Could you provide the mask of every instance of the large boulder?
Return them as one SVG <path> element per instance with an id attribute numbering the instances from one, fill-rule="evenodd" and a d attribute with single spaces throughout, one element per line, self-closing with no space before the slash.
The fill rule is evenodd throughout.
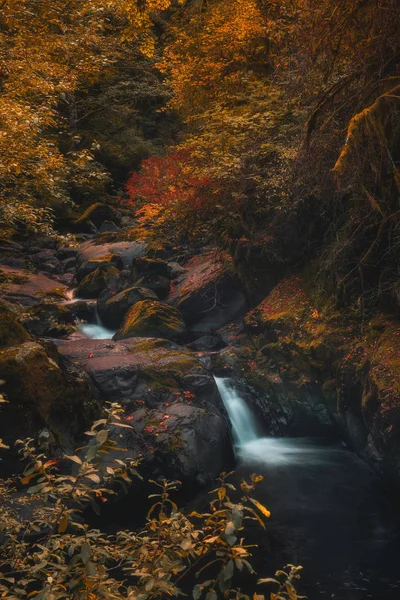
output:
<path id="1" fill-rule="evenodd" d="M 105 267 L 112 266 L 118 269 L 118 270 L 122 270 L 123 266 L 123 262 L 120 256 L 112 254 L 105 255 L 91 258 L 86 261 L 79 264 L 76 269 L 76 279 L 79 284 L 87 275 L 88 275 L 100 267 Z"/>
<path id="2" fill-rule="evenodd" d="M 188 269 L 173 282 L 172 289 L 168 302 L 179 309 L 186 323 L 191 331 L 198 334 L 215 331 L 245 313 L 246 307 L 246 300 L 233 270 L 232 262 L 227 255 L 221 255 L 211 251 L 193 258 L 184 266 Z"/>
<path id="3" fill-rule="evenodd" d="M 127 456 L 142 459 L 141 472 L 150 478 L 160 477 L 177 478 L 188 484 L 205 484 L 215 478 L 227 465 L 232 458 L 227 422 L 223 406 L 213 377 L 193 353 L 165 339 L 132 338 L 118 342 L 102 340 L 67 340 L 59 342 L 59 351 L 86 371 L 90 375 L 102 398 L 120 402 L 124 410 L 123 418 L 133 429 L 116 429 L 115 438 L 119 446 L 127 449 Z"/>
<path id="4" fill-rule="evenodd" d="M 105 399 L 117 400 L 122 398 L 131 400 L 144 399 L 149 406 L 154 407 L 164 401 L 172 400 L 175 393 L 186 392 L 190 399 L 193 395 L 201 406 L 220 402 L 213 377 L 193 353 L 165 339 L 147 338 L 132 338 L 121 341 L 101 340 L 61 340 L 58 346 L 60 353 L 80 365 L 90 375 L 101 395 Z"/>
<path id="5" fill-rule="evenodd" d="M 110 297 L 103 296 L 103 291 L 98 300 L 97 306 L 98 310 L 98 313 L 103 324 L 110 329 L 118 329 L 122 323 L 127 313 L 134 305 L 143 300 L 151 299 L 152 300 L 157 300 L 157 295 L 152 291 L 146 288 L 134 286 L 126 289 Z"/>
<path id="6" fill-rule="evenodd" d="M 45 346 L 37 342 L 26 342 L 19 345 L 0 350 L 0 373 L 5 382 L 2 388 L 9 402 L 10 431 L 18 431 L 18 421 L 31 424 L 31 434 L 44 426 L 48 427 L 62 445 L 70 445 L 75 435 L 81 433 L 98 413 L 99 406 L 87 375 L 66 359 L 60 356 L 52 343 Z"/>
<path id="7" fill-rule="evenodd" d="M 121 257 L 123 262 L 123 268 L 126 269 L 130 268 L 134 258 L 144 256 L 147 248 L 147 243 L 143 241 L 122 241 L 106 243 L 102 242 L 101 238 L 84 242 L 79 248 L 76 258 L 78 268 L 80 268 L 84 263 L 112 255 Z"/>
<path id="8" fill-rule="evenodd" d="M 145 287 L 154 291 L 157 295 L 159 299 L 164 300 L 168 295 L 170 291 L 170 278 L 171 271 L 166 261 L 158 258 L 141 257 L 133 259 L 131 270 L 131 281 L 137 286 Z"/>
<path id="9" fill-rule="evenodd" d="M 9 302 L 21 304 L 23 306 L 32 306 L 39 303 L 45 299 L 59 301 L 68 297 L 68 290 L 67 286 L 42 274 L 36 274 L 28 271 L 20 270 L 2 266 L 0 269 L 1 296 Z"/>
<path id="10" fill-rule="evenodd" d="M 119 340 L 131 337 L 148 337 L 163 338 L 177 342 L 183 342 L 186 340 L 187 332 L 185 324 L 179 311 L 175 308 L 164 303 L 154 300 L 144 300 L 135 304 L 129 311 L 126 316 L 122 325 L 113 338 L 115 340 Z"/>
<path id="11" fill-rule="evenodd" d="M 106 264 L 99 267 L 95 270 L 84 277 L 75 290 L 75 298 L 92 299 L 97 298 L 102 291 L 107 288 L 117 291 L 120 283 L 120 271 L 111 265 Z"/>
<path id="12" fill-rule="evenodd" d="M 78 217 L 74 223 L 75 230 L 80 232 L 91 233 L 95 231 L 106 221 L 116 221 L 117 217 L 116 212 L 110 205 L 102 203 L 95 203 L 90 206 Z"/>

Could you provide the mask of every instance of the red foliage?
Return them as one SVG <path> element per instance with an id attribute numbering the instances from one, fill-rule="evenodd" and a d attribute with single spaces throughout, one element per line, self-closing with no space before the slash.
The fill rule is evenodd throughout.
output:
<path id="1" fill-rule="evenodd" d="M 132 174 L 126 185 L 126 190 L 128 197 L 128 203 L 136 208 L 140 208 L 144 203 L 155 204 L 164 207 L 170 207 L 177 204 L 186 206 L 195 209 L 202 209 L 207 201 L 208 191 L 212 181 L 208 178 L 203 176 L 196 176 L 190 173 L 190 153 L 183 150 L 175 150 L 163 157 L 155 156 L 143 161 L 141 170 Z"/>

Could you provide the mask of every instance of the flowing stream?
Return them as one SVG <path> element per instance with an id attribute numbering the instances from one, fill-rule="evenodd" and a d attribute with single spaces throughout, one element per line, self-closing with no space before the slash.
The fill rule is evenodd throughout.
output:
<path id="1" fill-rule="evenodd" d="M 95 316 L 96 314 L 96 323 L 80 323 L 78 326 L 79 331 L 85 334 L 88 338 L 95 339 L 112 339 L 112 338 L 116 332 L 107 328 L 102 325 L 102 324 L 96 308 Z"/>
<path id="2" fill-rule="evenodd" d="M 271 575 L 271 570 L 289 563 L 304 565 L 304 574 L 298 590 L 310 599 L 334 598 L 338 600 L 398 600 L 400 596 L 400 579 L 399 560 L 400 554 L 399 529 L 388 497 L 381 482 L 365 463 L 338 441 L 309 438 L 278 438 L 266 437 L 246 401 L 237 393 L 233 380 L 216 378 L 216 383 L 232 425 L 234 447 L 238 462 L 236 474 L 239 481 L 253 472 L 263 475 L 264 479 L 257 487 L 255 496 L 269 508 L 272 514 L 266 532 L 250 531 L 251 540 L 260 546 L 254 557 L 259 576 Z"/>

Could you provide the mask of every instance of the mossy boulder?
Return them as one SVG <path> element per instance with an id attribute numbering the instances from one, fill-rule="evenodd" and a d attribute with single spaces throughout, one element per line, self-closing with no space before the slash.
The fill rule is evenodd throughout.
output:
<path id="1" fill-rule="evenodd" d="M 86 261 L 81 262 L 78 267 L 76 271 L 76 279 L 79 284 L 82 280 L 82 279 L 100 267 L 107 266 L 112 266 L 118 269 L 118 270 L 122 270 L 123 266 L 123 262 L 122 258 L 118 255 L 109 253 L 103 255 L 90 258 Z"/>
<path id="2" fill-rule="evenodd" d="M 75 318 L 73 313 L 68 306 L 45 302 L 43 302 L 28 309 L 22 316 L 22 321 L 27 330 L 31 333 L 37 336 L 62 337 L 73 331 Z"/>
<path id="3" fill-rule="evenodd" d="M 167 262 L 161 259 L 156 258 L 154 259 L 146 257 L 139 257 L 133 259 L 132 263 L 131 272 L 131 276 L 134 281 L 140 278 L 144 275 L 156 275 L 168 278 L 170 278 L 171 271 L 169 267 Z"/>
<path id="4" fill-rule="evenodd" d="M 104 203 L 95 203 L 90 206 L 75 220 L 74 225 L 75 230 L 84 233 L 90 233 L 97 229 L 106 221 L 111 221 L 115 222 L 117 219 L 116 211 L 109 205 Z"/>
<path id="5" fill-rule="evenodd" d="M 45 425 L 51 429 L 62 443 L 69 443 L 74 435 L 82 431 L 98 413 L 99 407 L 88 378 L 86 374 L 59 355 L 55 347 L 51 344 L 45 346 L 37 342 L 26 342 L 20 345 L 11 347 L 0 351 L 0 372 L 5 381 L 3 388 L 11 407 L 18 410 L 20 420 L 31 420 L 33 429 Z"/>
<path id="6" fill-rule="evenodd" d="M 30 336 L 23 326 L 17 321 L 14 314 L 6 305 L 6 304 L 0 301 L 0 348 L 11 346 L 23 343 L 29 340 Z"/>
<path id="7" fill-rule="evenodd" d="M 124 290 L 114 295 L 105 302 L 99 302 L 100 298 L 99 297 L 97 305 L 99 315 L 103 324 L 112 329 L 117 329 L 122 323 L 126 314 L 134 305 L 143 300 L 157 300 L 157 295 L 153 291 L 146 288 L 134 286 Z"/>
<path id="8" fill-rule="evenodd" d="M 134 305 L 128 312 L 122 325 L 115 335 L 113 339 L 118 340 L 125 339 L 131 337 L 150 337 L 163 338 L 177 342 L 184 342 L 187 335 L 186 327 L 179 311 L 175 308 L 164 303 L 153 300 L 143 300 Z"/>
<path id="9" fill-rule="evenodd" d="M 75 297 L 86 299 L 96 299 L 104 289 L 109 288 L 117 291 L 120 283 L 120 273 L 118 269 L 110 265 L 102 265 L 82 279 L 75 291 Z"/>
<path id="10" fill-rule="evenodd" d="M 44 275 L 23 270 L 7 267 L 2 265 L 0 271 L 1 296 L 10 303 L 17 303 L 23 306 L 32 306 L 39 303 L 45 299 L 59 301 L 67 298 L 67 294 L 68 290 L 67 286 Z"/>

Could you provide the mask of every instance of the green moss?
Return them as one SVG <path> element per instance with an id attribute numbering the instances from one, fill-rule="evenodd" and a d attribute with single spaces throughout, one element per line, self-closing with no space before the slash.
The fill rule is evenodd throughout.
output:
<path id="1" fill-rule="evenodd" d="M 116 286 L 120 276 L 118 269 L 110 265 L 102 265 L 84 277 L 75 290 L 75 296 L 87 299 L 97 298 L 101 292 L 106 288 Z"/>
<path id="2" fill-rule="evenodd" d="M 14 317 L 11 313 L 3 312 L 1 305 L 0 306 L 0 348 L 11 346 L 23 343 L 29 340 L 30 336 L 24 328 Z"/>
<path id="3" fill-rule="evenodd" d="M 115 340 L 133 337 L 152 337 L 163 338 L 175 341 L 183 341 L 186 337 L 186 327 L 178 310 L 171 306 L 154 300 L 143 300 L 134 305 L 130 310 L 126 316 L 123 324 L 115 336 Z"/>

